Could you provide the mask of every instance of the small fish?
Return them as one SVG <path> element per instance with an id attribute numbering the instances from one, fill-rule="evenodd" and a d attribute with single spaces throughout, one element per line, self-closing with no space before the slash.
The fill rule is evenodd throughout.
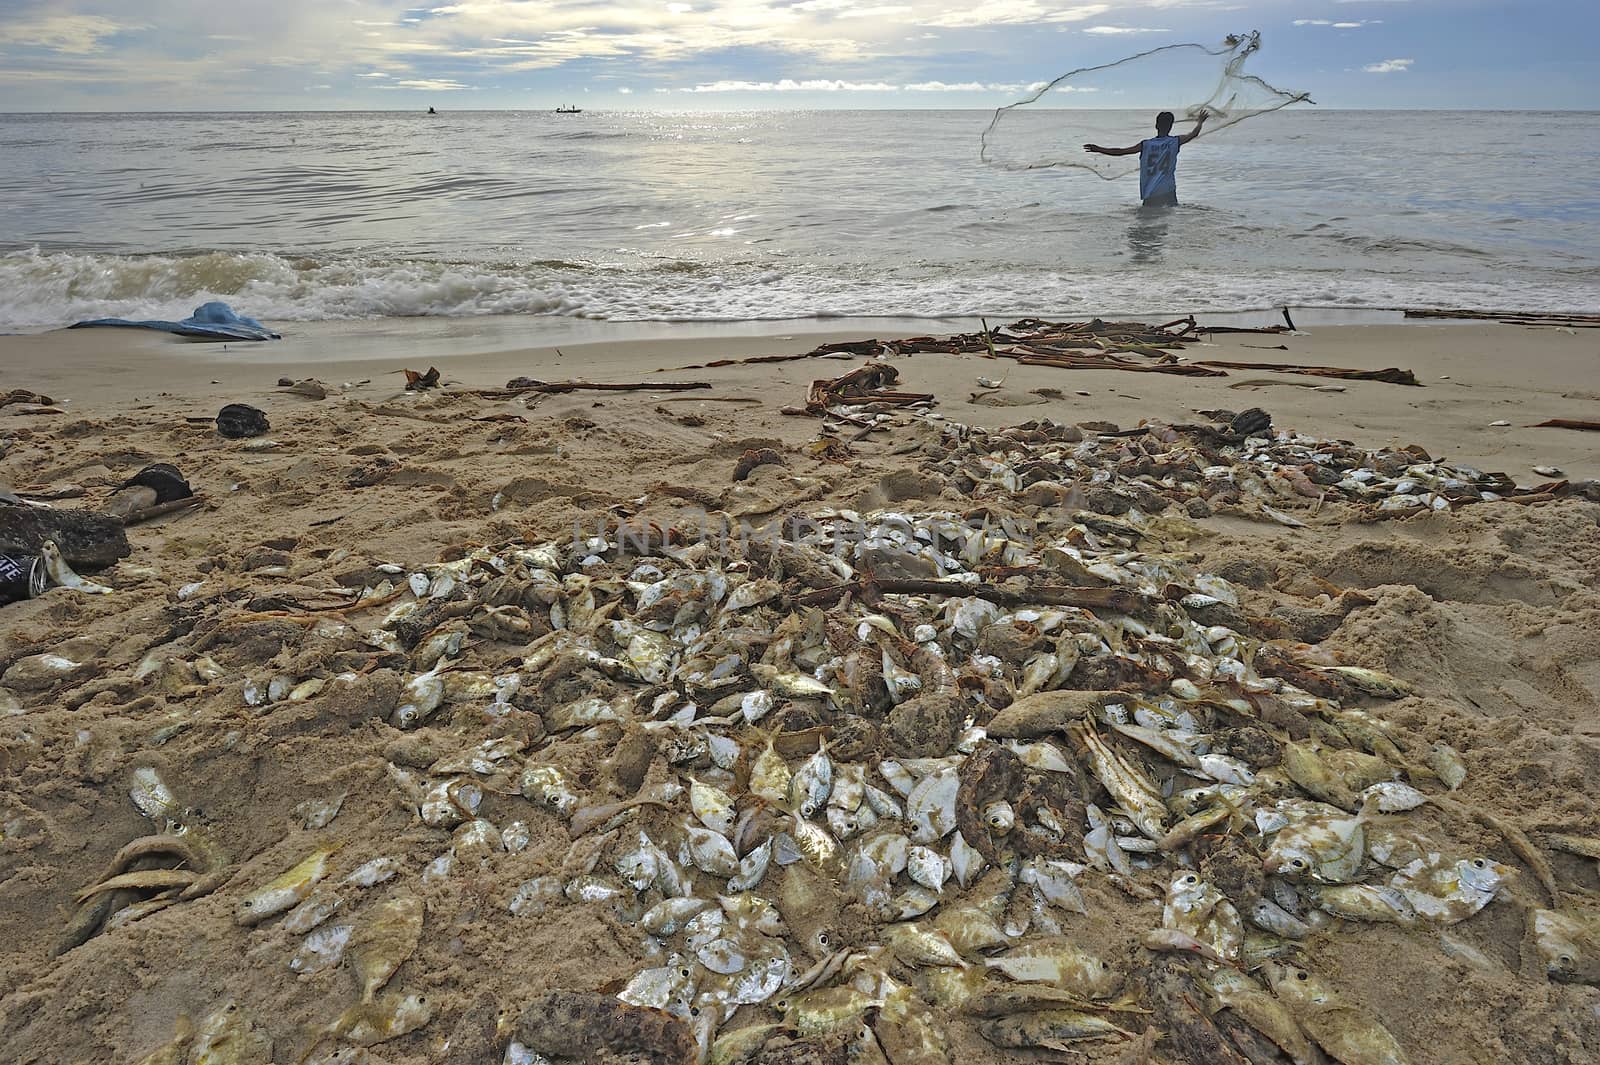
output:
<path id="1" fill-rule="evenodd" d="M 524 771 L 520 779 L 520 791 L 523 796 L 533 802 L 545 806 L 566 817 L 570 817 L 575 812 L 579 800 L 559 768 L 546 765 L 529 765 Z"/>
<path id="2" fill-rule="evenodd" d="M 883 929 L 880 938 L 886 948 L 899 960 L 909 966 L 916 967 L 935 965 L 965 967 L 969 964 L 959 953 L 946 935 L 936 929 L 913 923 L 896 923 Z"/>
<path id="3" fill-rule="evenodd" d="M 1041 937 L 1027 942 L 1004 953 L 984 960 L 987 966 L 1016 981 L 1050 983 L 1070 990 L 1087 998 L 1109 998 L 1120 988 L 1122 980 L 1109 963 L 1083 950 L 1064 938 Z"/>
<path id="4" fill-rule="evenodd" d="M 358 923 L 347 950 L 362 1002 L 371 1002 L 376 994 L 415 951 L 420 940 L 424 922 L 425 908 L 421 898 L 410 895 L 397 895 L 370 909 Z"/>
<path id="5" fill-rule="evenodd" d="M 307 935 L 301 946 L 291 958 L 288 964 L 289 969 L 299 975 L 311 975 L 337 966 L 342 963 L 347 945 L 354 928 L 352 924 L 334 924 L 316 930 Z"/>
<path id="6" fill-rule="evenodd" d="M 1373 785 L 1360 793 L 1363 803 L 1370 802 L 1378 812 L 1387 814 L 1407 812 L 1416 808 L 1427 802 L 1427 796 L 1411 785 L 1398 781 L 1384 781 Z"/>
<path id="7" fill-rule="evenodd" d="M 731 842 L 722 834 L 685 820 L 684 829 L 687 835 L 686 845 L 689 857 L 694 866 L 711 875 L 726 878 L 736 877 L 740 871 L 739 860 Z"/>
<path id="8" fill-rule="evenodd" d="M 1430 860 L 1414 861 L 1397 872 L 1390 880 L 1390 886 L 1403 894 L 1414 911 L 1422 918 L 1443 925 L 1456 924 L 1477 913 L 1490 903 L 1512 874 L 1512 868 L 1483 857 L 1460 858 L 1454 859 L 1432 855 Z"/>
<path id="9" fill-rule="evenodd" d="M 1009 946 L 1010 942 L 994 919 L 980 907 L 972 905 L 944 907 L 933 921 L 934 928 L 946 937 L 959 954 L 965 957 Z"/>
<path id="10" fill-rule="evenodd" d="M 723 1035 L 713 1043 L 707 1057 L 707 1065 L 745 1065 L 757 1055 L 771 1038 L 781 1030 L 783 1025 L 775 1023 L 751 1025 Z"/>
<path id="11" fill-rule="evenodd" d="M 39 552 L 44 564 L 47 577 L 53 585 L 89 594 L 105 595 L 114 593 L 112 588 L 88 580 L 75 573 L 67 564 L 54 540 L 46 539 L 40 545 Z"/>
<path id="12" fill-rule="evenodd" d="M 139 811 L 158 825 L 164 827 L 166 822 L 177 817 L 182 811 L 175 795 L 162 779 L 158 771 L 152 767 L 141 767 L 134 770 L 130 798 Z"/>
<path id="13" fill-rule="evenodd" d="M 838 843 L 828 832 L 817 825 L 795 814 L 791 816 L 792 828 L 790 833 L 804 860 L 815 869 L 824 872 L 833 872 L 839 862 Z"/>
<path id="14" fill-rule="evenodd" d="M 342 907 L 343 899 L 329 890 L 318 888 L 290 911 L 281 924 L 284 931 L 290 934 L 303 935 L 318 927 L 333 916 Z"/>
<path id="15" fill-rule="evenodd" d="M 692 813 L 708 829 L 725 837 L 730 836 L 737 821 L 733 798 L 725 790 L 690 776 L 690 804 Z"/>
<path id="16" fill-rule="evenodd" d="M 1087 1040 L 1113 1039 L 1132 1039 L 1135 1033 L 1118 1027 L 1102 1015 L 1067 1009 L 1046 1009 L 985 1021 L 979 1025 L 979 1032 L 990 1042 L 1000 1047 L 1011 1049 L 1037 1049 L 1070 1052 L 1070 1044 Z"/>
<path id="17" fill-rule="evenodd" d="M 952 871 L 960 887 L 965 889 L 971 886 L 987 865 L 987 860 L 975 849 L 968 844 L 959 832 L 953 834 L 949 855 Z"/>
<path id="18" fill-rule="evenodd" d="M 917 845 L 909 848 L 907 871 L 913 882 L 937 893 L 942 893 L 944 884 L 951 872 L 950 864 L 947 859 L 929 847 Z"/>
<path id="19" fill-rule="evenodd" d="M 1279 1047 L 1294 1065 L 1315 1065 L 1321 1058 L 1289 1010 L 1247 975 L 1227 969 L 1219 969 L 1207 982 L 1213 997 L 1220 1006 L 1232 1010 L 1238 1017 Z"/>
<path id="20" fill-rule="evenodd" d="M 1358 884 L 1338 884 L 1321 887 L 1313 893 L 1319 907 L 1328 913 L 1343 919 L 1397 924 L 1403 926 L 1415 924 L 1419 916 L 1406 894 L 1386 885 Z"/>
<path id="21" fill-rule="evenodd" d="M 1444 785 L 1451 791 L 1457 790 L 1467 777 L 1467 771 L 1464 761 L 1458 752 L 1447 743 L 1441 741 L 1432 745 L 1426 759 L 1426 763 Z"/>
<path id="22" fill-rule="evenodd" d="M 750 793 L 770 803 L 782 804 L 788 801 L 792 773 L 784 759 L 775 750 L 775 733 L 764 733 L 765 746 L 753 761 L 750 772 L 748 789 Z"/>
<path id="23" fill-rule="evenodd" d="M 918 781 L 908 797 L 906 805 L 907 819 L 912 828 L 912 842 L 927 844 L 941 839 L 956 827 L 956 799 L 960 784 L 958 769 L 952 767 L 938 770 Z"/>
<path id="24" fill-rule="evenodd" d="M 1356 877 L 1365 853 L 1365 815 L 1347 816 L 1341 811 L 1338 816 L 1313 814 L 1296 819 L 1276 833 L 1268 847 L 1263 863 L 1264 870 L 1270 875 L 1279 875 L 1290 881 L 1311 880 L 1321 883 L 1348 883 Z"/>
<path id="25" fill-rule="evenodd" d="M 1407 1065 L 1409 1060 L 1395 1037 L 1382 1025 L 1357 1007 L 1339 998 L 1320 979 L 1303 968 L 1277 960 L 1267 960 L 1262 967 L 1274 994 L 1285 1005 L 1305 1032 L 1333 1058 L 1347 1065 Z"/>
<path id="26" fill-rule="evenodd" d="M 432 1020 L 432 1006 L 425 996 L 415 993 L 402 993 L 390 991 L 371 1001 L 364 1001 L 346 1010 L 334 1024 L 333 1029 L 345 1040 L 360 1046 L 369 1046 L 399 1038 L 423 1027 Z"/>
<path id="27" fill-rule="evenodd" d="M 188 1060 L 193 1065 L 255 1065 L 273 1060 L 273 1042 L 265 1033 L 257 1029 L 249 1013 L 233 999 L 220 1005 L 202 1021 L 195 1036 Z"/>
<path id="28" fill-rule="evenodd" d="M 768 870 L 774 850 L 774 840 L 770 837 L 761 844 L 753 849 L 740 860 L 737 875 L 730 879 L 727 890 L 731 893 L 749 891 L 758 886 Z"/>
<path id="29" fill-rule="evenodd" d="M 815 753 L 811 755 L 793 775 L 787 789 L 788 808 L 806 818 L 814 817 L 825 808 L 833 786 L 834 766 L 827 753 L 827 743 L 824 739 Z"/>
<path id="30" fill-rule="evenodd" d="M 336 848 L 332 846 L 325 846 L 314 851 L 295 866 L 240 902 L 235 915 L 236 921 L 241 925 L 252 926 L 291 908 L 308 896 L 316 884 L 326 875 L 328 860 Z"/>
<path id="31" fill-rule="evenodd" d="M 640 927 L 654 935 L 672 935 L 679 931 L 689 919 L 717 904 L 712 901 L 695 897 L 677 897 L 666 899 L 647 910 L 640 919 Z"/>
<path id="32" fill-rule="evenodd" d="M 1536 948 L 1549 979 L 1560 982 L 1600 985 L 1600 911 L 1574 908 L 1566 911 L 1534 910 L 1532 924 Z"/>

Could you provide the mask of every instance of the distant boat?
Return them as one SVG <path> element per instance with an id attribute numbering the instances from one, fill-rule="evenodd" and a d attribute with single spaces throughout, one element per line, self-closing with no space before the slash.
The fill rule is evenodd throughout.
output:
<path id="1" fill-rule="evenodd" d="M 437 113 L 434 107 L 429 107 L 427 113 L 427 114 L 432 115 L 436 115 Z"/>
<path id="2" fill-rule="evenodd" d="M 555 109 L 557 114 L 575 114 L 582 113 L 582 109 L 574 105 L 564 107 L 559 106 Z"/>

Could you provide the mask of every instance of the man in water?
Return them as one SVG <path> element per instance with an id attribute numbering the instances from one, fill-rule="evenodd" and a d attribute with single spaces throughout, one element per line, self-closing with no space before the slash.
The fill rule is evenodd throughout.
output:
<path id="1" fill-rule="evenodd" d="M 1140 193 L 1144 206 L 1176 206 L 1176 166 L 1180 146 L 1188 143 L 1199 135 L 1208 115 L 1204 110 L 1196 120 L 1194 129 L 1185 135 L 1175 137 L 1170 134 L 1175 118 L 1171 112 L 1163 111 L 1155 117 L 1157 137 L 1146 139 L 1133 146 L 1125 148 L 1107 148 L 1094 144 L 1083 145 L 1087 152 L 1111 156 L 1140 155 Z"/>

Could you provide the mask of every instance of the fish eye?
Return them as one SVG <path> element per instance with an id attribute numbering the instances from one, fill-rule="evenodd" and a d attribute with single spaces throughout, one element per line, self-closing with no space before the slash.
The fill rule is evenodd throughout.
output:
<path id="1" fill-rule="evenodd" d="M 696 1006 L 691 1006 L 688 1011 L 691 1017 L 698 1017 L 700 1014 L 700 1008 Z"/>
<path id="2" fill-rule="evenodd" d="M 1487 863 L 1483 858 L 1472 859 L 1472 865 L 1476 868 L 1480 869 L 1485 868 Z"/>
<path id="3" fill-rule="evenodd" d="M 1573 961 L 1572 956 L 1567 954 L 1558 955 L 1557 962 L 1563 967 L 1567 967 L 1571 965 Z"/>
<path id="4" fill-rule="evenodd" d="M 687 968 L 683 968 L 679 970 L 681 977 L 687 978 L 691 975 L 691 971 Z"/>
<path id="5" fill-rule="evenodd" d="M 1309 979 L 1309 975 L 1304 971 L 1296 971 L 1296 980 L 1305 981 Z"/>
<path id="6" fill-rule="evenodd" d="M 829 945 L 831 941 L 830 936 L 825 932 L 818 932 L 816 938 L 818 944 L 825 947 Z"/>
<path id="7" fill-rule="evenodd" d="M 1307 864 L 1304 859 L 1296 858 L 1290 862 L 1291 867 L 1297 869 L 1304 869 Z"/>
<path id="8" fill-rule="evenodd" d="M 1198 878 L 1193 874 L 1188 874 L 1181 879 L 1181 883 L 1188 885 L 1192 885 L 1198 882 Z"/>

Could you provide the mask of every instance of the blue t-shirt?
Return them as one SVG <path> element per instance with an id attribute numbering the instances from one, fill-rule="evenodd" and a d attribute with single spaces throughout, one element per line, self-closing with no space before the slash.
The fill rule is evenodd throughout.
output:
<path id="1" fill-rule="evenodd" d="M 1162 200 L 1176 200 L 1176 166 L 1180 143 L 1177 136 L 1169 136 L 1149 138 L 1141 142 L 1140 153 L 1140 195 L 1143 200 L 1157 199 Z"/>

